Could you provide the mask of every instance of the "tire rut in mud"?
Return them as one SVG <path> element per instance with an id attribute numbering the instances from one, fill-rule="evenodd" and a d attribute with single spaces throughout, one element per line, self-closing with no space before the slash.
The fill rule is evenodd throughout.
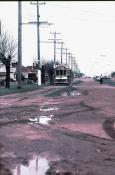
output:
<path id="1" fill-rule="evenodd" d="M 20 120 L 14 120 L 3 122 L 0 123 L 0 127 L 5 126 L 11 124 L 25 124 L 29 122 L 29 119 L 24 119 Z"/>
<path id="2" fill-rule="evenodd" d="M 115 130 L 114 126 L 115 118 L 113 118 L 105 120 L 103 124 L 103 128 L 108 135 L 113 139 L 115 139 Z"/>

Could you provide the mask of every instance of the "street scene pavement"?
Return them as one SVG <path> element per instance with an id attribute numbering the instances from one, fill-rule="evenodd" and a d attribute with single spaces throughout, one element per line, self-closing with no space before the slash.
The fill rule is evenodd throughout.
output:
<path id="1" fill-rule="evenodd" d="M 45 86 L 37 90 L 27 92 L 4 95 L 0 97 L 0 175 L 115 175 L 115 87 L 105 84 L 101 84 L 91 78 L 77 78 L 68 86 L 61 85 L 53 86 Z"/>

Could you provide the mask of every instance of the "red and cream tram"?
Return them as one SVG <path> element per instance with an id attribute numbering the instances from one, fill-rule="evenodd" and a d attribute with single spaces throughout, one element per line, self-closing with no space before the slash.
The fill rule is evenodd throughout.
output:
<path id="1" fill-rule="evenodd" d="M 71 71 L 69 67 L 67 65 L 59 64 L 60 65 L 56 65 L 56 67 L 54 69 L 54 84 L 70 84 L 71 80 Z"/>

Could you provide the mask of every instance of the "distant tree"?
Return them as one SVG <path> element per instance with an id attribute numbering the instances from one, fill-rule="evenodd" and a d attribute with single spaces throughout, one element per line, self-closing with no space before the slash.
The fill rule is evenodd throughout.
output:
<path id="1" fill-rule="evenodd" d="M 48 75 L 50 81 L 50 84 L 53 84 L 53 80 L 54 70 L 54 61 L 52 60 L 47 61 L 47 62 L 43 59 L 42 65 L 41 68 L 41 80 L 44 85 L 45 81 L 45 74 L 49 74 Z M 38 66 L 38 62 L 36 58 L 34 58 L 33 61 L 33 66 L 36 70 Z M 56 65 L 60 64 L 58 63 L 60 62 L 56 61 Z"/>
<path id="2" fill-rule="evenodd" d="M 42 67 L 42 79 L 43 81 L 42 80 L 43 84 L 45 80 L 45 74 L 48 74 L 50 82 L 51 85 L 53 82 L 53 68 L 54 62 L 52 61 L 48 61 L 45 63 L 44 64 Z"/>
<path id="3" fill-rule="evenodd" d="M 111 75 L 113 78 L 115 76 L 115 72 L 112 72 Z"/>
<path id="4" fill-rule="evenodd" d="M 85 76 L 85 74 L 83 73 L 79 73 L 79 77 Z"/>
<path id="5" fill-rule="evenodd" d="M 11 63 L 15 57 L 17 44 L 16 43 L 16 42 L 12 37 L 7 34 L 9 33 L 3 33 L 2 35 L 1 33 L 0 40 L 0 61 L 5 65 L 6 71 L 6 88 L 10 88 L 10 69 Z"/>

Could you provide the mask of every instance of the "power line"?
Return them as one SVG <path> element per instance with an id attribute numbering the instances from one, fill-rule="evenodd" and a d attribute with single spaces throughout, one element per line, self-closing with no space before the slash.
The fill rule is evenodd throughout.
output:
<path id="1" fill-rule="evenodd" d="M 76 13 L 76 10 L 81 12 L 93 14 L 106 16 L 109 17 L 107 16 L 112 14 L 107 14 L 100 12 L 98 12 L 90 10 L 91 11 L 87 10 L 86 10 L 78 8 L 74 8 L 70 7 L 57 4 L 47 4 L 49 5 L 58 7 L 63 8 L 69 10 L 73 10 L 71 11 L 75 10 Z M 115 18 L 114 15 L 113 18 Z"/>
<path id="2" fill-rule="evenodd" d="M 89 14 L 98 15 L 99 17 L 99 14 L 102 18 L 102 16 L 106 17 L 105 21 L 104 19 L 99 20 L 101 19 L 97 20 L 99 19 L 94 19 L 93 17 L 93 21 L 96 20 L 98 22 L 113 22 L 111 23 L 115 22 L 114 18 L 115 20 L 115 16 L 113 16 L 110 14 L 104 14 L 106 13 L 92 11 L 84 10 L 76 8 L 75 8 L 64 6 L 57 4 L 58 5 L 52 4 L 48 4 L 50 5 L 57 6 L 55 7 L 60 7 L 65 9 L 70 10 L 73 12 L 68 14 L 73 16 L 72 13 L 73 13 L 77 14 L 79 10 L 80 12 L 84 13 L 82 12 Z M 82 17 L 78 19 L 75 18 L 75 14 L 73 18 L 72 16 L 72 19 L 79 20 L 86 20 L 86 21 L 90 19 L 88 18 L 82 18 Z M 112 17 L 114 19 L 107 19 L 108 17 Z M 77 15 L 76 17 L 78 18 Z M 76 12 L 77 10 L 77 13 Z M 109 16 L 110 15 L 112 16 Z"/>

